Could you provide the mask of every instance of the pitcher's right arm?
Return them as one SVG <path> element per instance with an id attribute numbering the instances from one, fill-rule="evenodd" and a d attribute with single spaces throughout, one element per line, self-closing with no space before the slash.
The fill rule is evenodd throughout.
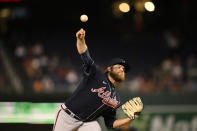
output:
<path id="1" fill-rule="evenodd" d="M 85 30 L 84 30 L 81 28 L 76 34 L 77 41 L 76 45 L 77 43 L 77 49 L 79 54 L 82 54 L 86 52 L 87 48 L 87 46 L 85 42 Z"/>

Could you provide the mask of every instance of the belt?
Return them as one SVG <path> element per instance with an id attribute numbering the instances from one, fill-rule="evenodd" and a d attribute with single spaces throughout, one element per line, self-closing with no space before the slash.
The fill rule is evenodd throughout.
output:
<path id="1" fill-rule="evenodd" d="M 80 118 L 71 111 L 64 105 L 66 104 L 62 104 L 61 107 L 67 114 L 74 118 L 78 120 L 82 120 Z"/>

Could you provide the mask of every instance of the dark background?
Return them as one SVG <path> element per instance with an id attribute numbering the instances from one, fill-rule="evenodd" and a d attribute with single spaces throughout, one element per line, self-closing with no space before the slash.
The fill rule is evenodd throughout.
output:
<path id="1" fill-rule="evenodd" d="M 138 0 L 126 0 L 131 7 L 130 12 L 121 15 L 121 17 L 116 17 L 113 13 L 113 4 L 119 0 L 80 0 L 76 1 L 72 0 L 60 1 L 23 0 L 18 2 L 11 2 L 0 0 L 0 9 L 7 8 L 11 9 L 12 15 L 5 20 L 1 18 L 1 28 L 6 27 L 6 31 L 1 31 L 0 39 L 5 50 L 9 57 L 13 67 L 21 77 L 25 88 L 21 94 L 16 92 L 14 87 L 10 86 L 10 82 L 6 75 L 7 71 L 1 67 L 3 63 L 0 63 L 0 75 L 5 76 L 6 85 L 1 86 L 0 94 L 0 101 L 13 101 L 46 102 L 63 102 L 70 94 L 63 92 L 61 93 L 53 92 L 49 94 L 45 92 L 39 93 L 34 92 L 31 85 L 27 84 L 29 80 L 20 64 L 23 62 L 14 55 L 15 50 L 19 45 L 32 46 L 39 41 L 43 44 L 46 55 L 49 56 L 56 54 L 62 58 L 61 61 L 68 60 L 72 63 L 75 70 L 80 73 L 81 61 L 76 49 L 76 40 L 75 33 L 81 28 L 86 29 L 86 41 L 91 55 L 97 64 L 105 67 L 108 61 L 115 57 L 121 57 L 128 61 L 131 65 L 131 72 L 127 74 L 127 79 L 130 80 L 140 75 L 146 75 L 148 80 L 152 78 L 153 71 L 161 66 L 161 63 L 167 58 L 173 59 L 177 57 L 180 58 L 183 68 L 187 67 L 187 60 L 190 55 L 197 55 L 197 48 L 196 31 L 197 27 L 195 0 L 155 0 L 151 1 L 155 4 L 155 12 L 139 12 L 134 8 L 134 4 Z M 195 99 L 197 83 L 194 90 L 187 92 L 183 90 L 175 92 L 162 91 L 157 94 L 159 92 L 150 92 L 146 93 L 142 92 L 134 93 L 130 96 L 129 92 L 123 93 L 122 98 L 124 102 L 129 97 L 137 95 L 142 96 L 145 104 L 196 104 Z M 0 124 L 1 130 L 37 130 L 50 130 L 53 125 L 9 124 Z M 178 45 L 174 47 L 169 46 L 169 41 L 166 40 L 166 34 L 170 32 L 177 41 Z M 85 23 L 80 22 L 80 15 L 87 14 L 89 20 Z M 181 84 L 188 80 L 185 76 L 181 80 Z M 157 84 L 156 88 L 160 88 Z"/>
<path id="2" fill-rule="evenodd" d="M 116 1 L 111 0 L 103 1 L 88 1 L 90 0 L 76 1 L 51 1 L 26 0 L 16 3 L 1 3 L 2 8 L 8 6 L 15 8 L 25 7 L 26 12 L 23 18 L 11 19 L 8 22 L 8 31 L 7 36 L 11 36 L 14 31 L 19 37 L 14 39 L 17 41 L 30 41 L 32 45 L 37 41 L 43 42 L 46 46 L 47 50 L 57 51 L 69 57 L 73 57 L 73 62 L 79 61 L 75 47 L 75 34 L 78 29 L 83 28 L 86 30 L 86 40 L 93 58 L 99 63 L 105 63 L 114 57 L 122 57 L 128 60 L 133 65 L 134 73 L 140 71 L 149 70 L 160 63 L 165 58 L 177 54 L 183 58 L 184 60 L 187 55 L 195 53 L 196 43 L 195 37 L 196 33 L 196 25 L 194 5 L 193 1 L 189 0 L 179 0 L 171 1 L 169 0 L 153 1 L 156 8 L 154 12 L 146 12 L 148 11 L 140 12 L 136 11 L 134 7 L 134 1 L 129 1 L 131 8 L 130 12 L 123 14 L 121 18 L 116 18 L 113 14 L 113 10 L 112 6 Z M 170 31 L 176 35 L 180 39 L 179 46 L 173 52 L 167 45 L 164 38 L 164 34 L 166 31 Z M 88 22 L 84 23 L 80 22 L 79 18 L 81 14 L 87 14 L 89 18 Z M 142 21 L 140 24 L 136 22 L 135 17 L 136 13 L 142 15 Z M 10 45 L 7 44 L 8 48 L 14 48 L 16 42 L 10 42 Z"/>

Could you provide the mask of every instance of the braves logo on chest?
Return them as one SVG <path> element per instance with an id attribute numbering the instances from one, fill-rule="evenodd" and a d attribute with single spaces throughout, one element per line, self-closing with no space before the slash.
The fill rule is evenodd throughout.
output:
<path id="1" fill-rule="evenodd" d="M 119 106 L 120 102 L 116 100 L 116 96 L 113 98 L 110 97 L 111 93 L 110 91 L 105 91 L 103 90 L 107 87 L 102 87 L 98 89 L 93 89 L 92 87 L 91 91 L 94 92 L 98 92 L 98 96 L 103 99 L 102 102 L 107 105 L 115 109 Z"/>

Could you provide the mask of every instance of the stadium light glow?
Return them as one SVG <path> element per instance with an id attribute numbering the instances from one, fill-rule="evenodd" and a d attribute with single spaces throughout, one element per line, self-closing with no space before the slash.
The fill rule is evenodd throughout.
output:
<path id="1" fill-rule="evenodd" d="M 124 13 L 126 13 L 130 11 L 130 7 L 128 3 L 123 3 L 119 4 L 119 10 Z"/>
<path id="2" fill-rule="evenodd" d="M 148 1 L 150 2 L 145 2 L 144 5 L 145 9 L 150 12 L 153 12 L 155 9 L 155 4 L 154 6 L 153 2 Z"/>

